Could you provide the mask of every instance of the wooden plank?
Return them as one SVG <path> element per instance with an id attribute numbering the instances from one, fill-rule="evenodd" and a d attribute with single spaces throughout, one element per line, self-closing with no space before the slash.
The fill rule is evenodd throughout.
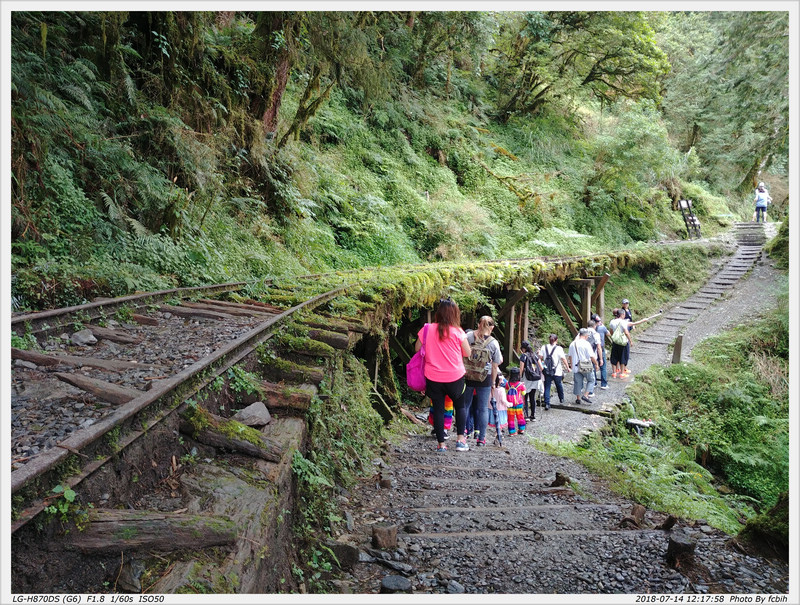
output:
<path id="1" fill-rule="evenodd" d="M 392 349 L 400 359 L 403 364 L 407 364 L 410 360 L 412 358 L 394 334 L 392 335 L 389 342 L 391 351 Z"/>
<path id="2" fill-rule="evenodd" d="M 98 340 L 103 339 L 124 344 L 130 344 L 142 342 L 142 338 L 133 336 L 126 332 L 93 325 L 89 325 L 88 328 Z"/>
<path id="3" fill-rule="evenodd" d="M 213 311 L 239 317 L 268 317 L 272 315 L 263 310 L 256 311 L 245 308 L 239 308 L 232 306 L 226 306 L 215 304 L 196 302 L 182 301 L 180 306 L 197 309 Z"/>
<path id="4" fill-rule="evenodd" d="M 130 317 L 137 323 L 143 325 L 157 326 L 159 323 L 157 319 L 144 315 L 138 314 L 134 314 Z"/>
<path id="5" fill-rule="evenodd" d="M 54 375 L 60 380 L 95 395 L 99 399 L 114 404 L 124 404 L 138 397 L 142 392 L 135 389 L 120 386 L 113 383 L 90 378 L 79 374 L 55 373 Z"/>
<path id="6" fill-rule="evenodd" d="M 550 297 L 556 309 L 561 315 L 574 338 L 578 331 L 573 322 L 554 290 L 552 286 L 544 287 L 544 289 Z"/>
<path id="7" fill-rule="evenodd" d="M 213 311 L 184 307 L 180 307 L 168 305 L 160 305 L 160 311 L 171 313 L 178 316 L 185 317 L 196 317 L 219 320 L 227 320 L 234 317 L 230 314 Z"/>
<path id="8" fill-rule="evenodd" d="M 130 369 L 147 369 L 157 367 L 164 367 L 151 364 L 143 364 L 127 361 L 111 359 L 105 359 L 86 357 L 67 355 L 51 355 L 39 353 L 34 351 L 21 350 L 11 347 L 11 359 L 20 359 L 32 362 L 42 366 L 56 366 L 61 364 L 78 367 L 85 366 L 94 367 L 110 371 L 124 371 Z"/>
<path id="9" fill-rule="evenodd" d="M 169 552 L 179 550 L 202 550 L 208 548 L 233 544 L 238 539 L 238 531 L 234 522 L 227 517 L 182 513 L 178 514 L 167 512 L 147 510 L 95 509 L 88 510 L 89 522 L 79 531 L 69 531 L 63 544 L 64 548 L 89 554 L 116 553 L 123 551 Z"/>

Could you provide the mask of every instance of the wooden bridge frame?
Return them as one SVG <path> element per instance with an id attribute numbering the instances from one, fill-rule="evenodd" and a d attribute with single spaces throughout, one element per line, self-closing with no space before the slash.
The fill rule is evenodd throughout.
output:
<path id="1" fill-rule="evenodd" d="M 552 282 L 540 289 L 547 292 L 554 306 L 563 319 L 573 337 L 577 334 L 579 329 L 587 326 L 592 314 L 592 306 L 597 314 L 604 316 L 604 286 L 611 275 L 607 273 L 601 276 Z M 503 367 L 517 362 L 522 341 L 526 339 L 529 329 L 530 292 L 525 288 L 517 290 L 507 289 L 504 305 L 494 318 L 496 323 L 494 334 L 505 353 Z M 401 338 L 392 335 L 389 344 L 392 351 L 399 356 L 403 364 L 407 363 L 413 353 L 404 346 Z M 473 311 L 464 314 L 462 323 L 471 329 L 477 326 L 477 317 Z M 581 298 L 580 303 L 577 307 L 566 287 L 575 288 Z M 426 321 L 430 323 L 433 319 L 431 310 L 425 310 Z"/>

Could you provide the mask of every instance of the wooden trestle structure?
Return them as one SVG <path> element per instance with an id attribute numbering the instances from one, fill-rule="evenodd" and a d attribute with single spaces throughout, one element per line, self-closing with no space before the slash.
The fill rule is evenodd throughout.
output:
<path id="1" fill-rule="evenodd" d="M 543 291 L 547 293 L 550 301 L 561 316 L 573 337 L 577 335 L 579 328 L 587 326 L 593 312 L 604 317 L 604 287 L 611 274 L 606 273 L 600 276 L 551 282 L 539 286 L 539 292 L 531 292 L 527 289 L 507 289 L 495 296 L 496 307 L 500 307 L 500 311 L 493 317 L 496 325 L 494 335 L 500 343 L 505 359 L 503 367 L 518 361 L 522 341 L 528 339 L 530 320 L 530 299 Z M 421 312 L 417 320 L 407 323 L 396 335 L 391 337 L 389 345 L 403 365 L 407 363 L 413 353 L 413 347 L 409 350 L 407 343 L 416 341 L 416 334 L 423 323 L 433 321 L 431 309 Z M 476 329 L 479 317 L 475 312 L 467 312 L 462 317 L 464 329 Z M 575 296 L 579 301 L 576 305 Z"/>

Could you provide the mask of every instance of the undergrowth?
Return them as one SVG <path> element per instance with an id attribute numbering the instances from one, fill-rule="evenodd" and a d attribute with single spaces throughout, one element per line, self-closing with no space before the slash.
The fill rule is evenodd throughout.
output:
<path id="1" fill-rule="evenodd" d="M 382 442 L 382 419 L 372 407 L 369 399 L 370 383 L 367 372 L 358 360 L 350 356 L 342 356 L 336 359 L 336 371 L 331 385 L 323 385 L 321 397 L 315 397 L 307 414 L 309 446 L 306 456 L 296 451 L 292 464 L 298 485 L 298 517 L 294 527 L 303 564 L 294 571 L 300 581 L 306 582 L 310 592 L 327 592 L 321 573 L 330 569 L 333 555 L 324 543 L 336 526 L 342 522 L 340 492 L 353 486 L 367 470 Z"/>
<path id="2" fill-rule="evenodd" d="M 788 488 L 789 473 L 788 328 L 788 283 L 779 297 L 779 307 L 700 344 L 693 352 L 695 363 L 650 367 L 627 390 L 632 406 L 605 432 L 595 432 L 578 444 L 549 441 L 538 442 L 542 450 L 575 458 L 594 471 L 608 478 L 613 488 L 648 507 L 686 518 L 707 520 L 712 525 L 732 534 L 739 532 L 745 520 L 772 507 Z M 627 430 L 625 421 L 632 417 L 653 419 L 656 429 L 640 436 Z"/>

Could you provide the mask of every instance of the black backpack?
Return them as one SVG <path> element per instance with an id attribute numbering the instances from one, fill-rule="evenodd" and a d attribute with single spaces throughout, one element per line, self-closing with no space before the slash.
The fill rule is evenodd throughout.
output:
<path id="1" fill-rule="evenodd" d="M 548 351 L 546 346 L 544 351 L 548 352 L 544 358 L 543 362 L 544 373 L 551 376 L 555 375 L 556 369 L 556 363 L 553 358 L 553 354 L 556 347 L 554 345 L 551 350 Z"/>
<path id="2" fill-rule="evenodd" d="M 524 368 L 524 379 L 528 381 L 537 381 L 541 379 L 541 373 L 537 364 L 535 363 L 537 358 L 536 353 L 531 352 L 529 353 L 524 353 L 520 358 Z"/>

